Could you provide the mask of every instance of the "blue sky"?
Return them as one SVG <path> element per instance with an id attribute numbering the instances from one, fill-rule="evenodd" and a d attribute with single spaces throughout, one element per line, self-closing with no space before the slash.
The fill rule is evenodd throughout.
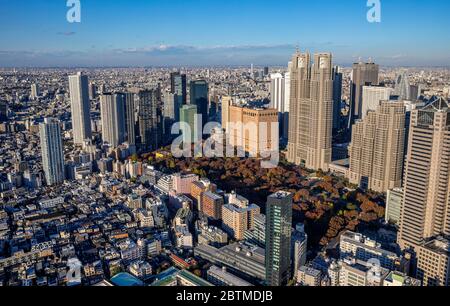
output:
<path id="1" fill-rule="evenodd" d="M 302 50 L 333 52 L 336 64 L 346 65 L 361 57 L 366 58 L 371 57 L 379 64 L 393 66 L 450 66 L 450 0 L 381 0 L 382 9 L 381 23 L 369 23 L 366 18 L 367 11 L 366 0 L 152 0 L 81 0 L 81 23 L 69 23 L 66 19 L 67 10 L 66 0 L 0 0 L 0 66 L 147 66 L 250 65 L 285 65 L 298 44 Z"/>

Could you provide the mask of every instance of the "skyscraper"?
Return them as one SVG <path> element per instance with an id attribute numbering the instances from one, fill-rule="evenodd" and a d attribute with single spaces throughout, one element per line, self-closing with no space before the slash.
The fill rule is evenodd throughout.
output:
<path id="1" fill-rule="evenodd" d="M 208 121 L 209 87 L 208 83 L 204 80 L 194 80 L 196 81 L 191 81 L 190 86 L 190 105 L 196 105 L 198 113 L 202 115 L 202 129 Z"/>
<path id="2" fill-rule="evenodd" d="M 80 72 L 76 75 L 69 76 L 69 85 L 71 101 L 72 125 L 74 144 L 77 145 L 83 145 L 84 140 L 92 138 L 91 122 L 90 113 L 90 104 L 88 88 L 88 78 Z"/>
<path id="3" fill-rule="evenodd" d="M 448 106 L 448 102 L 441 98 L 439 98 L 422 108 L 412 110 L 409 137 L 409 145 L 406 160 L 404 183 L 404 192 L 403 207 L 400 220 L 400 228 L 398 242 L 402 248 L 415 247 L 421 244 L 427 239 L 441 234 L 450 235 L 450 207 L 449 203 L 450 181 L 450 110 Z"/>
<path id="4" fill-rule="evenodd" d="M 107 143 L 114 148 L 125 142 L 126 138 L 125 121 L 125 94 L 119 94 L 103 93 L 100 98 L 101 113 L 102 129 L 102 138 L 104 143 Z"/>
<path id="5" fill-rule="evenodd" d="M 397 76 L 396 80 L 394 93 L 401 99 L 406 100 L 410 100 L 411 98 L 411 88 L 408 76 L 406 72 L 402 72 Z"/>
<path id="6" fill-rule="evenodd" d="M 43 123 L 41 123 L 39 127 L 43 168 L 45 175 L 46 181 L 49 186 L 63 183 L 65 178 L 64 173 L 64 158 L 63 145 L 60 126 L 58 120 L 51 118 L 46 118 Z"/>
<path id="7" fill-rule="evenodd" d="M 126 141 L 131 145 L 135 145 L 136 143 L 136 111 L 135 94 L 133 93 L 126 93 L 125 96 L 125 121 L 126 137 Z"/>
<path id="8" fill-rule="evenodd" d="M 164 101 L 164 129 L 165 139 L 171 139 L 172 137 L 171 132 L 171 128 L 173 124 L 180 121 L 180 109 L 183 105 L 177 95 L 169 92 L 165 94 Z"/>
<path id="9" fill-rule="evenodd" d="M 288 283 L 290 276 L 291 252 L 292 217 L 292 209 L 293 198 L 291 193 L 285 192 L 279 192 L 268 196 L 266 208 L 266 284 L 270 286 L 282 286 Z"/>
<path id="10" fill-rule="evenodd" d="M 270 91 L 270 96 L 271 100 L 270 105 L 271 108 L 276 109 L 281 113 L 284 112 L 285 94 L 285 80 L 284 76 L 280 73 L 275 73 L 270 75 L 271 80 Z"/>
<path id="11" fill-rule="evenodd" d="M 38 84 L 37 85 L 36 83 L 31 85 L 31 96 L 30 96 L 32 100 L 38 99 L 37 98 L 40 96 L 40 92 Z"/>
<path id="12" fill-rule="evenodd" d="M 393 92 L 392 88 L 377 86 L 363 86 L 363 99 L 361 115 L 361 119 L 364 119 L 369 111 L 373 111 L 377 109 L 381 101 L 389 100 Z"/>
<path id="13" fill-rule="evenodd" d="M 177 96 L 178 102 L 178 104 L 185 105 L 187 102 L 187 89 L 186 76 L 185 74 L 181 74 L 178 72 L 174 72 L 170 74 L 171 82 L 171 93 Z"/>
<path id="14" fill-rule="evenodd" d="M 289 118 L 289 128 L 288 161 L 315 170 L 321 169 L 328 170 L 328 166 L 331 162 L 332 146 L 333 94 L 332 55 L 328 53 L 315 54 L 314 64 L 311 65 L 310 54 L 296 52 L 292 59 L 292 65 L 290 70 L 291 86 L 291 95 Z"/>
<path id="15" fill-rule="evenodd" d="M 379 192 L 385 192 L 390 189 L 401 187 L 404 155 L 405 127 L 405 107 L 403 101 L 382 101 L 375 111 L 369 111 L 365 119 L 357 121 L 353 127 L 352 139 L 349 149 L 350 160 L 349 179 L 351 183 L 356 184 L 365 189 L 369 189 Z"/>
<path id="16" fill-rule="evenodd" d="M 156 150 L 161 142 L 162 132 L 162 117 L 160 105 L 160 91 L 158 87 L 153 89 L 140 91 L 137 95 L 138 109 L 138 121 L 139 127 L 140 149 L 142 152 L 146 152 Z"/>
<path id="17" fill-rule="evenodd" d="M 333 69 L 333 131 L 337 131 L 340 129 L 341 113 L 342 94 L 342 90 L 343 74 L 339 71 L 339 67 L 335 66 Z"/>
<path id="18" fill-rule="evenodd" d="M 349 128 L 358 119 L 362 119 L 362 105 L 363 101 L 362 97 L 363 93 L 363 86 L 369 86 L 378 85 L 379 83 L 378 76 L 379 78 L 379 66 L 371 62 L 366 63 L 360 62 L 358 63 L 354 63 L 353 66 L 350 98 L 350 104 L 351 112 L 349 120 Z"/>
<path id="19" fill-rule="evenodd" d="M 186 131 L 182 130 L 183 136 L 183 142 L 186 143 L 196 143 L 198 139 L 202 138 L 201 137 L 201 131 L 198 131 L 199 125 L 198 127 L 197 118 L 197 106 L 195 105 L 183 105 L 180 110 L 180 122 L 184 122 L 185 123 L 189 126 L 190 130 L 190 134 Z"/>

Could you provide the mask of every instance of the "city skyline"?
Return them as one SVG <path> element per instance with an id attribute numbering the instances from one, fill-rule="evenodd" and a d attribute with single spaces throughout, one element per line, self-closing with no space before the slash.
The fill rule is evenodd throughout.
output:
<path id="1" fill-rule="evenodd" d="M 69 9 L 64 1 L 58 2 L 45 0 L 32 2 L 1 0 L 2 13 L 0 23 L 3 39 L 0 67 L 88 67 L 211 66 L 274 65 L 284 65 L 297 46 L 316 52 L 333 52 L 336 64 L 346 66 L 362 58 L 371 58 L 382 66 L 447 66 L 450 61 L 450 43 L 444 39 L 446 30 L 450 25 L 445 13 L 450 7 L 446 1 L 381 1 L 381 23 L 371 23 L 367 21 L 367 1 L 342 1 L 338 2 L 325 0 L 311 2 L 286 0 L 281 3 L 270 0 L 261 5 L 253 0 L 239 1 L 210 1 L 198 0 L 193 3 L 178 1 L 140 1 L 130 6 L 124 1 L 103 1 L 81 0 L 81 23 L 69 23 L 66 18 Z M 411 16 L 433 16 L 432 24 Z M 113 22 L 111 17 L 120 15 L 125 22 Z"/>

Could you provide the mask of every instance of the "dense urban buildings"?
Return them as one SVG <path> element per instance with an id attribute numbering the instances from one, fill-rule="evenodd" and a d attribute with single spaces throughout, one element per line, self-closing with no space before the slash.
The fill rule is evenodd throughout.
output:
<path id="1" fill-rule="evenodd" d="M 450 73 L 444 69 L 378 67 L 379 83 L 361 82 L 361 118 L 355 119 L 351 134 L 345 123 L 349 120 L 353 69 L 349 67 L 333 67 L 330 53 L 318 53 L 312 61 L 308 54 L 298 52 L 285 67 L 182 68 L 183 74 L 170 68 L 107 68 L 85 69 L 80 73 L 73 69 L 0 69 L 0 284 L 8 286 L 253 286 L 276 285 L 303 286 L 440 286 L 449 285 L 448 263 L 449 259 L 447 187 L 448 183 L 448 99 L 450 92 Z M 175 157 L 170 145 L 177 135 L 170 135 L 172 124 L 182 121 L 191 128 L 191 135 L 182 134 L 189 150 L 193 142 L 203 146 L 210 140 L 198 134 L 201 122 L 194 121 L 205 101 L 208 108 L 208 121 L 223 122 L 214 131 L 211 139 L 228 141 L 242 151 L 241 157 Z M 280 160 L 276 168 L 266 169 L 261 166 L 263 150 L 280 150 Z M 191 96 L 189 82 L 207 90 L 197 102 Z M 80 279 L 67 277 L 69 267 L 80 267 Z M 233 123 L 250 123 L 254 128 L 241 129 Z M 285 128 L 286 114 L 291 116 L 290 130 Z M 266 133 L 258 123 L 270 124 Z M 281 131 L 271 132 L 270 125 L 280 127 Z M 291 138 L 286 150 L 286 135 Z"/>

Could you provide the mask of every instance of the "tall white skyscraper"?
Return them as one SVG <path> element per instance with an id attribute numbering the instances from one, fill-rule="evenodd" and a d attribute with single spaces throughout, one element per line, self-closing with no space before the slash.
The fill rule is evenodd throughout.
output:
<path id="1" fill-rule="evenodd" d="M 88 78 L 80 72 L 76 75 L 69 76 L 69 85 L 71 101 L 72 124 L 74 144 L 77 145 L 82 145 L 85 139 L 90 139 L 92 135 L 90 113 L 89 87 Z"/>
<path id="2" fill-rule="evenodd" d="M 47 184 L 48 185 L 62 184 L 64 180 L 64 160 L 63 145 L 59 121 L 52 118 L 46 118 L 44 122 L 40 124 L 40 132 L 41 150 L 43 167 Z"/>
<path id="3" fill-rule="evenodd" d="M 390 98 L 393 93 L 393 89 L 391 88 L 376 86 L 363 86 L 362 112 L 362 119 L 364 119 L 369 111 L 375 111 L 378 107 L 381 101 L 385 101 L 390 100 Z"/>
<path id="4" fill-rule="evenodd" d="M 125 141 L 125 137 L 126 133 L 125 128 L 125 96 L 122 94 L 113 94 L 107 93 L 102 95 L 101 94 L 100 102 L 101 110 L 102 132 L 102 138 L 104 143 L 107 143 L 113 147 L 116 147 Z"/>
<path id="5" fill-rule="evenodd" d="M 275 73 L 270 75 L 271 81 L 270 91 L 271 99 L 270 107 L 273 109 L 277 109 L 280 113 L 284 112 L 285 94 L 285 80 L 284 76 L 280 73 Z"/>

